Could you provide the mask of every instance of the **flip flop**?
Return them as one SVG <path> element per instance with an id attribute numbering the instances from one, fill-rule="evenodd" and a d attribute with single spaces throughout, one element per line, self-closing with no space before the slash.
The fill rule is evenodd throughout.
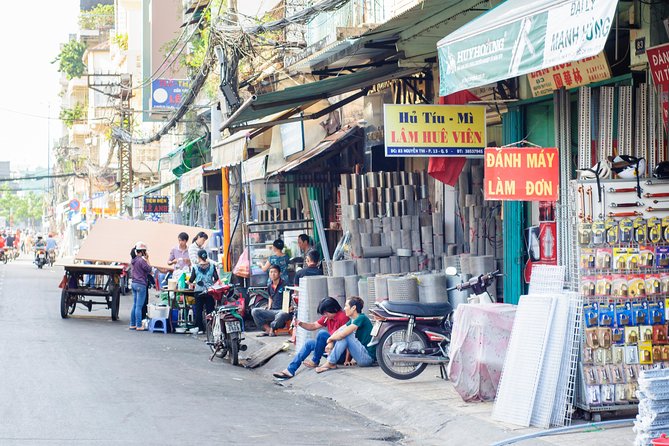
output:
<path id="1" fill-rule="evenodd" d="M 293 375 L 291 375 L 288 373 L 284 371 L 279 372 L 273 373 L 273 376 L 278 379 L 289 379 L 293 377 Z"/>
<path id="2" fill-rule="evenodd" d="M 320 373 L 319 374 L 327 371 L 330 370 L 336 369 L 337 367 L 335 364 L 333 367 L 325 366 L 318 367 L 315 369 L 316 373 Z"/>
<path id="3" fill-rule="evenodd" d="M 147 331 L 146 329 L 139 327 L 135 329 L 137 330 L 135 331 Z"/>
<path id="4" fill-rule="evenodd" d="M 256 337 L 266 337 L 270 335 L 266 332 L 263 332 L 258 334 L 257 333 Z"/>

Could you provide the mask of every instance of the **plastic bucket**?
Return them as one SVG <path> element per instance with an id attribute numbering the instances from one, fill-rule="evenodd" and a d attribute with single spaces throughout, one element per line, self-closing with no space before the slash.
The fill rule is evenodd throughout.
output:
<path id="1" fill-rule="evenodd" d="M 669 446 L 669 438 L 667 438 L 667 435 L 663 433 L 660 437 L 655 439 L 651 440 L 651 444 L 654 446 Z"/>

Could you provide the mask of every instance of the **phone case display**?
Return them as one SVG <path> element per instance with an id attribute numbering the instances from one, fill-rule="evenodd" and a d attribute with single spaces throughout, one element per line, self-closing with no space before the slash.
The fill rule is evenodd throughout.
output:
<path id="1" fill-rule="evenodd" d="M 572 201 L 578 218 L 574 237 L 578 262 L 578 288 L 584 298 L 584 324 L 580 364 L 582 377 L 576 405 L 587 411 L 611 411 L 639 403 L 636 395 L 639 371 L 654 368 L 669 368 L 669 209 L 661 211 L 653 206 L 652 192 L 669 191 L 669 182 L 652 181 L 643 185 L 643 191 L 637 191 L 636 181 L 605 180 L 601 182 L 599 195 L 595 181 L 575 181 L 572 186 L 577 199 Z"/>

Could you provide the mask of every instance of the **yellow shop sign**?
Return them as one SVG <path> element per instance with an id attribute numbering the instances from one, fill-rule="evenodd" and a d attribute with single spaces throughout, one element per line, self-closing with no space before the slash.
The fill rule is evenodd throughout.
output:
<path id="1" fill-rule="evenodd" d="M 486 120 L 485 107 L 476 105 L 404 105 L 384 104 L 384 115 L 385 153 L 387 157 L 403 157 L 407 156 L 442 157 L 454 156 L 459 157 L 482 157 L 486 146 Z"/>

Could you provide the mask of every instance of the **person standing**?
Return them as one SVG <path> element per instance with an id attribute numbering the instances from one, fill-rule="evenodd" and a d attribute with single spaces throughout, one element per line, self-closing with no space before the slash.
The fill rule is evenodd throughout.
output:
<path id="1" fill-rule="evenodd" d="M 153 272 L 148 260 L 147 247 L 145 243 L 140 241 L 136 243 L 134 250 L 136 255 L 131 262 L 132 269 L 131 275 L 132 281 L 133 305 L 130 317 L 130 330 L 143 331 L 142 322 L 142 308 L 146 300 L 148 287 L 147 276 Z"/>
<path id="2" fill-rule="evenodd" d="M 198 265 L 198 252 L 203 249 L 205 244 L 208 239 L 208 236 L 205 232 L 201 231 L 194 237 L 191 244 L 188 249 L 188 255 L 190 262 L 191 267 L 194 267 Z"/>
<path id="3" fill-rule="evenodd" d="M 347 323 L 350 320 L 342 310 L 340 304 L 333 297 L 327 297 L 320 302 L 317 312 L 323 316 L 315 322 L 310 323 L 297 320 L 295 325 L 310 331 L 318 330 L 316 338 L 307 340 L 288 367 L 282 371 L 273 374 L 274 378 L 285 379 L 289 379 L 293 377 L 298 369 L 302 364 L 310 368 L 314 368 L 318 366 L 323 354 L 329 338 L 335 331 Z M 312 360 L 307 358 L 313 352 Z"/>
<path id="4" fill-rule="evenodd" d="M 369 347 L 367 346 L 372 339 L 371 334 L 373 326 L 370 320 L 362 311 L 365 302 L 359 297 L 353 296 L 348 299 L 344 307 L 344 311 L 350 319 L 345 326 L 338 329 L 335 333 L 331 335 L 327 341 L 326 352 L 329 351 L 329 355 L 324 365 L 315 369 L 317 373 L 321 373 L 325 371 L 337 368 L 337 363 L 347 349 L 352 357 L 359 366 L 364 367 L 372 365 L 376 356 L 376 346 Z"/>
<path id="5" fill-rule="evenodd" d="M 171 266 L 176 270 L 180 270 L 187 269 L 191 266 L 191 262 L 189 256 L 189 252 L 188 241 L 189 237 L 187 233 L 181 232 L 178 236 L 178 243 L 170 252 L 167 264 Z"/>
<path id="6" fill-rule="evenodd" d="M 284 285 L 288 283 L 288 271 L 287 271 L 289 260 L 288 256 L 284 254 L 283 250 L 285 245 L 283 240 L 279 239 L 275 239 L 271 248 L 273 254 L 269 256 L 268 260 L 266 260 L 264 264 L 260 263 L 260 265 L 263 271 L 268 271 L 271 266 L 276 266 L 279 268 L 281 280 L 283 281 Z M 271 286 L 272 279 L 268 277 L 267 286 Z"/>
<path id="7" fill-rule="evenodd" d="M 305 257 L 308 252 L 313 249 L 313 244 L 311 238 L 306 234 L 301 234 L 298 236 L 297 243 L 298 247 L 301 252 L 302 256 Z"/>
<path id="8" fill-rule="evenodd" d="M 197 254 L 198 262 L 192 269 L 189 280 L 189 285 L 195 292 L 195 302 L 193 309 L 196 324 L 198 328 L 198 334 L 204 334 L 205 330 L 205 326 L 203 314 L 203 308 L 207 314 L 213 311 L 215 306 L 213 297 L 207 293 L 207 289 L 213 285 L 219 279 L 217 270 L 214 264 L 208 260 L 208 256 L 206 250 L 200 249 Z"/>

